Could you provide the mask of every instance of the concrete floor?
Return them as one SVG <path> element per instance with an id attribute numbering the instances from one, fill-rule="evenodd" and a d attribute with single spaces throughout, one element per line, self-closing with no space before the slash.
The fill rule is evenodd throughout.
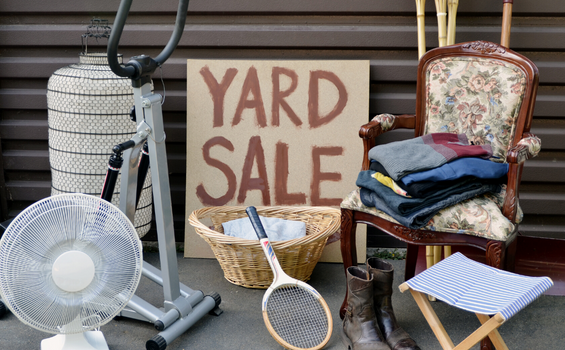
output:
<path id="1" fill-rule="evenodd" d="M 217 316 L 205 316 L 185 333 L 167 346 L 169 350 L 240 349 L 253 350 L 282 349 L 267 332 L 263 322 L 260 303 L 265 290 L 249 289 L 231 284 L 223 278 L 223 272 L 215 259 L 186 259 L 178 254 L 180 280 L 191 288 L 201 290 L 206 294 L 214 290 L 221 295 L 223 315 Z M 548 349 L 555 350 L 565 348 L 563 340 L 565 333 L 565 297 L 543 296 L 515 316 L 500 328 L 500 332 L 510 349 L 517 350 Z M 423 350 L 441 348 L 410 294 L 401 294 L 396 286 L 403 280 L 404 261 L 390 260 L 395 267 L 395 282 L 393 298 L 393 305 L 399 323 L 416 341 Z M 339 329 L 341 322 L 338 313 L 345 291 L 345 278 L 342 264 L 318 263 L 309 283 L 322 294 L 333 312 L 334 332 L 325 349 L 347 349 L 340 340 Z M 150 323 L 124 318 L 120 318 L 100 327 L 111 350 L 136 350 L 145 349 L 145 342 L 158 333 Z M 40 349 L 41 340 L 50 336 L 25 325 L 9 312 L 0 319 L 0 349 L 14 349 L 23 350 Z M 433 306 L 455 344 L 463 339 L 480 324 L 474 315 L 448 306 L 440 302 L 434 302 Z M 143 278 L 136 294 L 158 307 L 163 303 L 162 291 L 159 286 Z M 144 259 L 152 264 L 158 266 L 158 253 L 146 253 Z"/>

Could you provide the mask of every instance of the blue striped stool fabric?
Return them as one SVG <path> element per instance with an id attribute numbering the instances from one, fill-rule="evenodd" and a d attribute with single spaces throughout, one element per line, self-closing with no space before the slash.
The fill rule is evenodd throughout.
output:
<path id="1" fill-rule="evenodd" d="M 550 277 L 530 277 L 504 271 L 479 263 L 467 258 L 462 253 L 456 253 L 405 282 L 412 289 L 433 296 L 442 301 L 457 308 L 480 314 L 489 315 L 500 313 L 503 318 L 507 320 L 536 299 L 554 284 Z"/>

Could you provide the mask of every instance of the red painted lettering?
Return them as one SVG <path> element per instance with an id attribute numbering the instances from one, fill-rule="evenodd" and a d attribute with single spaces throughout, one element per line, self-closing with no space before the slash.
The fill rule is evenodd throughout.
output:
<path id="1" fill-rule="evenodd" d="M 204 161 L 209 165 L 215 167 L 225 174 L 228 184 L 228 190 L 224 195 L 218 198 L 214 198 L 207 193 L 202 183 L 199 184 L 196 189 L 196 195 L 204 205 L 217 206 L 221 206 L 226 204 L 233 199 L 236 190 L 237 182 L 236 176 L 228 165 L 217 160 L 210 156 L 210 149 L 216 145 L 222 146 L 232 152 L 234 151 L 234 147 L 231 142 L 223 137 L 214 137 L 206 142 L 202 148 Z"/>
<path id="2" fill-rule="evenodd" d="M 333 182 L 341 181 L 341 173 L 331 172 L 321 172 L 321 155 L 330 156 L 337 156 L 343 154 L 343 147 L 318 147 L 314 146 L 312 150 L 313 169 L 312 173 L 311 192 L 311 203 L 315 206 L 339 206 L 342 200 L 341 198 L 321 198 L 320 189 L 320 183 L 323 181 L 335 181 Z"/>
<path id="3" fill-rule="evenodd" d="M 238 198 L 237 199 L 239 203 L 244 203 L 248 190 L 260 190 L 262 194 L 263 205 L 270 205 L 270 197 L 267 173 L 264 152 L 262 146 L 260 136 L 254 136 L 250 138 L 248 148 L 247 154 L 244 161 L 242 172 L 242 176 Z M 252 167 L 256 158 L 258 172 L 259 178 L 251 178 Z"/>
<path id="4" fill-rule="evenodd" d="M 287 97 L 296 90 L 298 83 L 298 76 L 295 71 L 281 67 L 273 67 L 272 72 L 273 97 L 272 100 L 272 126 L 280 126 L 280 119 L 279 115 L 281 106 L 289 118 L 296 126 L 300 126 L 303 123 L 290 106 L 283 98 Z M 291 78 L 291 85 L 286 91 L 280 91 L 280 75 L 283 74 Z"/>
<path id="5" fill-rule="evenodd" d="M 335 73 L 327 71 L 317 70 L 319 71 L 311 71 L 310 74 L 308 106 L 309 115 L 308 116 L 310 128 L 316 128 L 328 123 L 339 115 L 343 110 L 347 104 L 348 96 L 347 91 L 343 83 Z M 337 88 L 339 95 L 338 100 L 332 111 L 331 111 L 325 116 L 320 116 L 319 111 L 319 79 L 324 79 L 329 81 Z"/>
<path id="6" fill-rule="evenodd" d="M 236 68 L 228 68 L 222 79 L 221 83 L 218 83 L 210 71 L 208 66 L 205 66 L 199 71 L 208 87 L 211 96 L 213 101 L 213 127 L 219 127 L 223 126 L 224 99 L 226 91 L 230 85 L 238 71 Z"/>
<path id="7" fill-rule="evenodd" d="M 279 141 L 276 146 L 275 165 L 275 201 L 276 205 L 295 205 L 306 204 L 306 195 L 300 192 L 296 193 L 288 193 L 287 189 L 289 170 L 289 166 L 288 153 L 289 145 Z"/>
<path id="8" fill-rule="evenodd" d="M 265 111 L 263 102 L 256 68 L 252 66 L 248 71 L 247 75 L 243 84 L 241 95 L 235 113 L 232 123 L 232 127 L 236 125 L 241 121 L 243 109 L 255 109 L 256 118 L 257 124 L 261 127 L 266 127 L 267 123 Z M 250 92 L 253 96 L 252 100 L 247 98 Z"/>

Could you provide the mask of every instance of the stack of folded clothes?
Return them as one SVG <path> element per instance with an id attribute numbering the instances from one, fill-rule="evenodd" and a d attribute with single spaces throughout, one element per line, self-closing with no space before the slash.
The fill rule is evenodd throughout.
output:
<path id="1" fill-rule="evenodd" d="M 360 172 L 356 183 L 360 188 L 360 198 L 364 205 L 373 207 L 389 215 L 403 225 L 415 229 L 426 225 L 430 219 L 442 209 L 486 192 L 499 192 L 508 172 L 508 164 L 491 161 L 492 151 L 490 145 L 470 145 L 465 134 L 433 133 L 416 138 L 377 146 L 370 150 L 369 155 L 371 162 L 370 170 Z"/>

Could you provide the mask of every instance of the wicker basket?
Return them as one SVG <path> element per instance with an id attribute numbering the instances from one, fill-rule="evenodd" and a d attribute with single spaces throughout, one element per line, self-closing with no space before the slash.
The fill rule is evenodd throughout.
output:
<path id="1" fill-rule="evenodd" d="M 235 207 L 223 206 L 221 207 L 208 207 L 196 210 L 189 215 L 189 221 L 196 231 L 211 247 L 224 272 L 225 278 L 232 283 L 249 288 L 268 288 L 273 280 L 273 274 L 258 240 L 249 240 L 227 236 L 223 234 L 222 223 L 247 216 L 245 211 L 246 207 Z M 319 259 L 325 246 L 327 239 L 340 228 L 340 211 L 334 208 L 326 207 L 256 207 L 258 214 L 265 217 L 274 217 L 289 220 L 301 221 L 306 223 L 306 236 L 290 240 L 270 242 L 283 269 L 288 275 L 300 280 L 307 281 Z M 210 226 L 202 223 L 206 218 L 211 222 Z"/>

